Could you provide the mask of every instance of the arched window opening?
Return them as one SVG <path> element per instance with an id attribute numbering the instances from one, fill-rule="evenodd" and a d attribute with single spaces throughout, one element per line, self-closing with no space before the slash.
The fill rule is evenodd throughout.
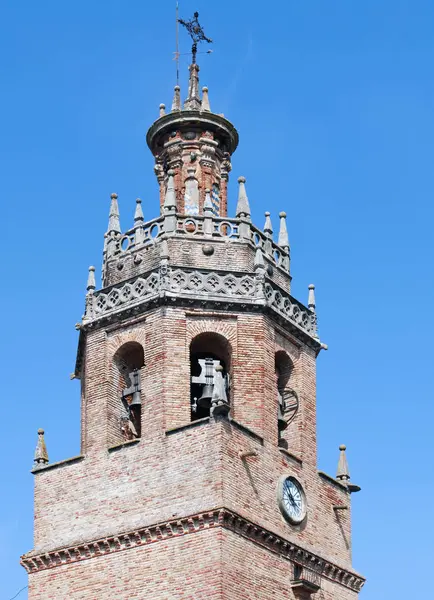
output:
<path id="1" fill-rule="evenodd" d="M 190 346 L 191 384 L 190 388 L 191 416 L 192 421 L 211 416 L 211 412 L 214 414 L 223 413 L 227 414 L 229 410 L 230 382 L 230 370 L 231 350 L 229 342 L 221 335 L 213 333 L 202 333 L 193 339 Z"/>
<path id="2" fill-rule="evenodd" d="M 140 373 L 141 369 L 144 365 L 144 353 L 143 348 L 138 342 L 128 342 L 121 347 L 115 354 L 114 361 L 119 373 L 119 377 L 118 394 L 121 400 L 120 421 L 120 427 L 122 435 L 125 440 L 133 440 L 141 437 L 141 381 Z"/>
<path id="3" fill-rule="evenodd" d="M 278 420 L 279 446 L 287 448 L 288 444 L 286 439 L 281 435 L 285 430 L 293 419 L 298 411 L 299 403 L 297 394 L 293 388 L 291 378 L 293 371 L 293 363 L 285 351 L 278 351 L 275 356 L 275 365 L 276 383 L 278 403 Z"/>

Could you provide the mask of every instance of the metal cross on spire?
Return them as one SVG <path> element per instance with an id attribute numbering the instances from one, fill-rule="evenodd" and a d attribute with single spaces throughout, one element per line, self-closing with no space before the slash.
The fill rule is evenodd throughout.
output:
<path id="1" fill-rule="evenodd" d="M 212 40 L 206 36 L 203 29 L 199 23 L 198 19 L 199 13 L 195 12 L 193 18 L 188 21 L 186 21 L 178 18 L 178 22 L 185 27 L 193 42 L 192 49 L 192 63 L 195 64 L 196 62 L 197 47 L 198 43 L 203 42 L 212 43 Z"/>

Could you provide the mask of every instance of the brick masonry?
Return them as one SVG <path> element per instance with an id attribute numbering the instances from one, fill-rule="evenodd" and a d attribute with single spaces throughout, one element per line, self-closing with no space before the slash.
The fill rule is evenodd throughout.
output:
<path id="1" fill-rule="evenodd" d="M 351 573 L 350 510 L 333 511 L 334 504 L 349 505 L 349 494 L 341 483 L 320 476 L 316 469 L 315 383 L 315 352 L 288 334 L 262 314 L 228 313 L 160 307 L 139 319 L 91 332 L 87 335 L 83 378 L 83 411 L 82 458 L 37 471 L 35 479 L 35 543 L 32 555 L 39 555 L 159 523 L 223 507 Z M 208 545 L 206 555 L 196 548 L 203 536 L 183 542 L 165 539 L 161 549 L 146 550 L 146 556 L 155 566 L 143 588 L 132 581 L 118 592 L 119 560 L 127 562 L 129 568 L 119 570 L 129 579 L 130 569 L 140 572 L 142 551 L 130 549 L 122 559 L 100 556 L 78 566 L 63 566 L 50 569 L 50 575 L 35 572 L 30 575 L 30 600 L 42 598 L 122 598 L 145 597 L 152 592 L 152 598 L 202 597 L 208 587 L 220 590 L 221 598 L 267 597 L 274 584 L 283 598 L 290 598 L 290 563 L 253 548 L 250 540 L 240 540 L 235 533 L 211 538 L 218 556 L 232 556 L 230 572 L 249 577 L 249 566 L 268 571 L 263 593 L 254 587 L 249 597 L 241 595 L 243 587 L 224 585 L 229 575 L 222 561 L 215 558 L 206 566 L 213 552 Z M 233 424 L 227 421 L 190 423 L 189 388 L 189 347 L 192 339 L 204 332 L 214 332 L 227 339 L 231 348 L 232 389 L 231 394 Z M 122 442 L 118 425 L 120 406 L 115 385 L 113 357 L 120 346 L 131 341 L 143 344 L 146 366 L 141 371 L 143 395 L 142 438 L 136 443 L 110 448 Z M 277 396 L 275 391 L 274 354 L 280 350 L 287 352 L 294 366 L 294 385 L 299 393 L 301 408 L 297 417 L 285 433 L 290 442 L 289 453 L 277 447 Z M 303 527 L 290 527 L 283 518 L 276 503 L 277 480 L 284 474 L 296 476 L 305 488 L 308 504 L 308 519 Z M 170 580 L 178 578 L 179 595 L 166 595 L 165 586 L 154 588 L 165 570 L 164 564 L 172 565 Z M 202 580 L 204 590 L 197 592 L 197 566 L 190 556 L 190 547 L 199 556 L 200 568 L 211 569 L 210 577 Z M 329 580 L 330 596 L 339 600 L 355 596 L 356 592 Z M 255 450 L 259 455 L 241 459 L 240 452 Z M 83 589 L 83 578 L 89 580 L 89 587 Z M 187 564 L 191 572 L 188 578 L 184 571 Z M 218 580 L 217 588 L 209 582 Z"/>
<path id="2" fill-rule="evenodd" d="M 157 301 L 144 305 L 144 311 L 109 311 L 102 320 L 90 315 L 81 325 L 77 374 L 81 380 L 81 455 L 56 464 L 48 464 L 35 470 L 34 549 L 21 558 L 29 574 L 29 600 L 65 600 L 200 599 L 251 600 L 309 598 L 310 591 L 291 587 L 295 564 L 322 566 L 322 578 L 317 597 L 323 600 L 355 600 L 364 581 L 351 567 L 350 492 L 344 483 L 317 471 L 316 424 L 316 358 L 321 346 L 315 335 L 296 328 L 266 309 L 265 299 L 250 312 L 245 305 L 219 299 L 219 304 L 180 296 L 176 302 Z M 291 277 L 280 261 L 272 262 L 273 251 L 263 254 L 264 266 L 256 264 L 257 248 L 251 238 L 228 239 L 223 236 L 195 237 L 194 232 L 165 231 L 162 238 L 137 245 L 131 252 L 105 255 L 103 286 L 108 287 L 133 277 L 169 266 L 241 273 L 254 277 L 259 273 L 290 293 Z M 178 212 L 183 210 L 185 180 L 194 163 L 200 191 L 199 210 L 202 214 L 205 189 L 219 182 L 221 194 L 221 215 L 226 215 L 226 183 L 230 167 L 228 152 L 218 145 L 234 150 L 239 139 L 231 124 L 219 115 L 181 112 L 164 116 L 152 126 L 148 141 L 156 153 L 156 171 L 163 206 L 168 167 L 173 168 Z M 214 344 L 224 345 L 230 382 L 230 418 L 205 418 L 192 422 L 190 398 L 190 345 L 204 334 L 214 336 Z M 116 357 L 125 344 L 133 342 L 143 347 L 145 364 L 140 371 L 142 409 L 141 438 L 126 443 L 120 428 L 122 377 Z M 300 409 L 283 434 L 288 449 L 279 447 L 276 353 L 283 353 L 291 366 L 289 386 L 297 392 Z M 303 485 L 307 500 L 307 518 L 300 526 L 289 525 L 280 512 L 276 498 L 279 478 L 292 475 Z M 194 137 L 190 133 L 192 118 L 207 124 L 196 127 Z M 213 245 L 213 253 L 204 252 L 204 245 Z"/>

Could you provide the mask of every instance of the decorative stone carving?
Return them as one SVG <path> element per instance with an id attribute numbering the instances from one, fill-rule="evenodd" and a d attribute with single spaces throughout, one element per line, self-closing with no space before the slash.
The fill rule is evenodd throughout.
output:
<path id="1" fill-rule="evenodd" d="M 184 212 L 189 215 L 199 215 L 199 190 L 198 183 L 197 179 L 195 175 L 196 170 L 193 166 L 187 169 L 188 175 L 185 181 L 184 208 Z"/>
<path id="2" fill-rule="evenodd" d="M 291 297 L 282 290 L 270 282 L 267 282 L 264 288 L 265 296 L 268 305 L 287 318 L 297 324 L 300 328 L 305 330 L 311 335 L 315 335 L 316 332 L 314 315 L 311 312 L 304 309 Z"/>
<path id="3" fill-rule="evenodd" d="M 159 276 L 157 272 L 153 272 L 146 277 L 138 277 L 135 281 L 122 284 L 118 286 L 113 286 L 110 291 L 106 293 L 102 291 L 94 295 L 95 300 L 94 307 L 95 316 L 98 316 L 124 306 L 133 304 L 144 297 L 158 293 L 159 289 Z"/>
<path id="4" fill-rule="evenodd" d="M 88 323 L 103 316 L 118 312 L 122 309 L 137 305 L 143 302 L 167 294 L 174 300 L 178 297 L 191 296 L 192 300 L 202 300 L 205 307 L 209 301 L 236 303 L 247 302 L 247 305 L 266 305 L 285 319 L 295 325 L 311 337 L 316 339 L 315 315 L 276 285 L 265 277 L 262 255 L 262 251 L 258 248 L 256 253 L 258 258 L 255 262 L 255 273 L 236 273 L 229 271 L 213 271 L 174 266 L 169 267 L 166 259 L 162 260 L 158 268 L 152 272 L 93 293 L 88 296 L 91 306 L 87 306 L 86 318 L 84 322 Z"/>
<path id="5" fill-rule="evenodd" d="M 210 244 L 206 244 L 202 246 L 202 251 L 205 256 L 212 256 L 214 253 L 214 246 L 213 246 Z"/>
<path id="6" fill-rule="evenodd" d="M 226 383 L 223 374 L 223 368 L 219 363 L 214 370 L 214 384 L 211 403 L 211 416 L 215 417 L 220 416 L 227 416 L 230 410 L 230 406 L 226 390 Z"/>
<path id="7" fill-rule="evenodd" d="M 203 166 L 213 167 L 215 163 L 215 159 L 216 149 L 214 146 L 209 143 L 209 139 L 207 144 L 202 144 L 201 149 L 202 154 L 200 160 L 200 164 Z"/>
<path id="8" fill-rule="evenodd" d="M 261 526 L 256 524 L 225 508 L 218 508 L 212 511 L 144 527 L 138 527 L 134 530 L 115 536 L 108 536 L 104 538 L 90 541 L 43 554 L 29 553 L 21 557 L 21 563 L 29 574 L 52 568 L 64 564 L 69 564 L 102 555 L 120 551 L 126 551 L 130 548 L 146 545 L 166 540 L 174 536 L 190 535 L 205 529 L 220 527 L 230 531 L 254 543 L 258 543 L 280 557 L 309 569 L 314 566 L 322 571 L 322 577 L 338 583 L 356 592 L 361 590 L 365 582 L 364 578 L 355 573 L 339 567 L 328 561 L 323 560 L 314 554 L 295 544 L 290 543 Z"/>

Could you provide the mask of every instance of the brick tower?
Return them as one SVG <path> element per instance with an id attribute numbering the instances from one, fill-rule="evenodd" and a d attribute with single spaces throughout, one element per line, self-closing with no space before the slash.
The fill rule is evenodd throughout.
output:
<path id="1" fill-rule="evenodd" d="M 359 488 L 351 483 L 343 445 L 336 478 L 317 471 L 315 361 L 323 346 L 317 334 L 314 289 L 310 285 L 307 307 L 291 296 L 290 255 L 285 213 L 280 213 L 278 244 L 273 239 L 272 221 L 267 212 L 263 231 L 252 224 L 244 177 L 240 177 L 236 217 L 227 216 L 227 182 L 239 135 L 228 119 L 211 111 L 207 87 L 199 94 L 199 70 L 193 53 L 187 98 L 181 105 L 180 89 L 176 86 L 171 111 L 166 114 L 164 105 L 147 135 L 160 191 L 160 216 L 146 222 L 138 199 L 132 228 L 122 233 L 116 194 L 112 194 L 108 229 L 104 241 L 102 288 L 97 291 L 93 266 L 89 270 L 84 316 L 79 326 L 79 343 L 75 375 L 81 382 L 81 455 L 50 465 L 41 429 L 35 459 L 35 504 L 34 549 L 21 558 L 29 575 L 29 600 L 161 600 L 200 599 L 250 600 L 291 599 L 355 600 L 365 580 L 351 567 L 350 499 Z"/>

